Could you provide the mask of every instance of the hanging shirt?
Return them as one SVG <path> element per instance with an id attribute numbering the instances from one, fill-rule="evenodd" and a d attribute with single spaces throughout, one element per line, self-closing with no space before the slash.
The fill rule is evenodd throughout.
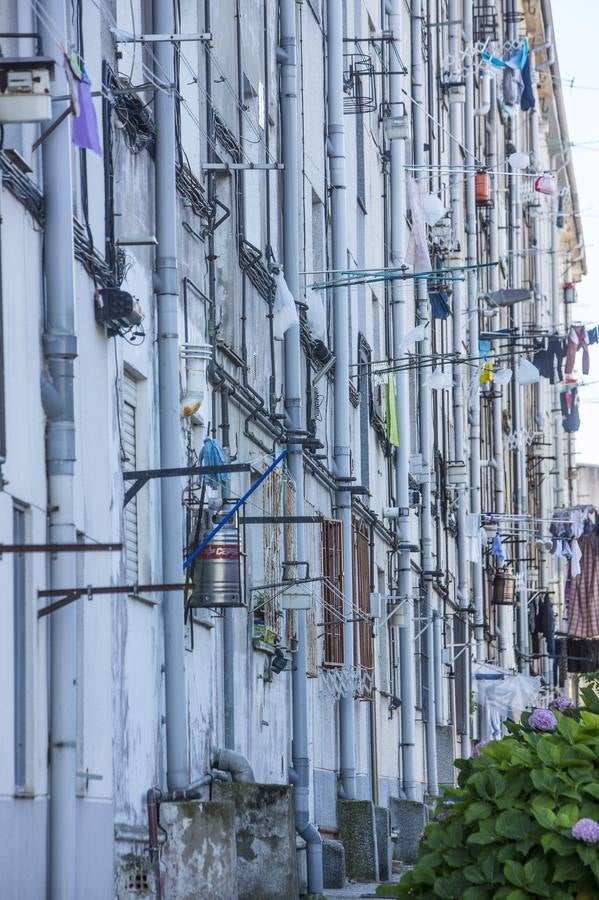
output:
<path id="1" fill-rule="evenodd" d="M 574 367 L 576 355 L 581 347 L 583 351 L 583 359 L 582 370 L 584 375 L 589 374 L 590 362 L 586 329 L 584 325 L 572 325 L 569 332 L 566 357 L 565 374 L 571 374 Z"/>
<path id="2" fill-rule="evenodd" d="M 577 390 L 575 387 L 573 390 L 564 392 L 560 396 L 560 402 L 563 419 L 562 422 L 564 430 L 568 433 L 572 433 L 578 431 L 580 424 L 580 416 L 577 401 Z"/>
<path id="3" fill-rule="evenodd" d="M 582 557 L 582 553 L 577 539 L 575 537 L 571 542 L 570 546 L 571 554 L 571 575 L 573 578 L 581 574 L 581 567 L 580 562 Z"/>
<path id="4" fill-rule="evenodd" d="M 570 637 L 581 638 L 594 638 L 599 636 L 599 561 L 596 551 L 595 535 L 588 534 L 581 537 L 579 544 L 581 553 L 580 564 L 580 574 L 570 578 L 570 594 L 568 608 L 568 633 Z"/>

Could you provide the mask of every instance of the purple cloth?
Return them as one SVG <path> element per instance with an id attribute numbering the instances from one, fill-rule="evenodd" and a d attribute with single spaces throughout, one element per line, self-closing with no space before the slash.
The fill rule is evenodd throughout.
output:
<path id="1" fill-rule="evenodd" d="M 75 145 L 93 151 L 102 157 L 102 151 L 99 139 L 97 120 L 89 83 L 81 79 L 78 83 L 79 116 L 73 118 L 72 127 L 72 140 Z"/>

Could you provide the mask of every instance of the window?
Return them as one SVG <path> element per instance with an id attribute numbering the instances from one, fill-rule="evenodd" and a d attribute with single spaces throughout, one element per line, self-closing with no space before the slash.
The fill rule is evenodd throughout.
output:
<path id="1" fill-rule="evenodd" d="M 354 656 L 356 667 L 360 667 L 363 672 L 373 673 L 374 665 L 374 649 L 372 629 L 370 598 L 370 559 L 369 534 L 367 525 L 355 516 L 352 523 L 352 559 L 353 581 L 353 600 L 355 625 L 354 632 Z M 371 697 L 372 693 L 368 692 L 367 697 Z"/>
<path id="2" fill-rule="evenodd" d="M 13 589 L 14 669 L 14 761 L 15 793 L 24 793 L 27 789 L 26 743 L 27 733 L 27 665 L 28 657 L 27 642 L 26 577 L 25 553 L 15 553 L 13 560 Z M 24 544 L 26 540 L 26 510 L 18 505 L 13 505 L 13 540 L 15 544 Z"/>
<path id="3" fill-rule="evenodd" d="M 343 549 L 342 523 L 338 520 L 325 520 L 322 524 L 322 569 L 323 583 L 322 588 L 324 639 L 324 650 L 323 665 L 328 666 L 341 666 L 344 662 L 343 627 Z"/>
<path id="4" fill-rule="evenodd" d="M 122 429 L 123 469 L 128 472 L 137 469 L 137 383 L 130 373 L 125 372 L 123 382 L 123 412 Z M 133 585 L 137 583 L 138 577 L 138 516 L 137 495 L 127 505 L 124 512 L 125 522 L 125 554 L 127 583 Z"/>

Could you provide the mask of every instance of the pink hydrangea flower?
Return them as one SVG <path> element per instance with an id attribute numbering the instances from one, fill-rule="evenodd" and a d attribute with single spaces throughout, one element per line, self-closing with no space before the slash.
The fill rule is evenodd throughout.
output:
<path id="1" fill-rule="evenodd" d="M 557 721 L 553 713 L 547 709 L 535 709 L 528 721 L 528 724 L 534 729 L 547 732 L 554 731 L 557 726 Z"/>
<path id="2" fill-rule="evenodd" d="M 578 840 L 581 840 L 589 844 L 594 844 L 599 842 L 599 823 L 592 819 L 588 818 L 580 818 L 572 828 L 572 837 Z"/>
<path id="3" fill-rule="evenodd" d="M 570 698 L 561 696 L 550 701 L 549 706 L 550 709 L 556 710 L 562 713 L 574 707 L 573 701 Z"/>

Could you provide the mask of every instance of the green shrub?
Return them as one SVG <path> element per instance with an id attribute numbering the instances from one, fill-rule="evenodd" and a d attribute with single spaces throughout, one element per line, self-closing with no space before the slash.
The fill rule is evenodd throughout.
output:
<path id="1" fill-rule="evenodd" d="M 524 900 L 531 895 L 559 900 L 599 898 L 599 707 L 599 698 L 590 686 L 583 690 L 585 708 L 549 712 L 545 710 L 523 715 L 521 724 L 508 723 L 509 735 L 499 741 L 492 741 L 480 751 L 480 757 L 455 762 L 459 770 L 458 787 L 446 790 L 436 809 L 434 820 L 425 830 L 417 863 L 396 887 L 394 896 L 470 900 Z"/>

